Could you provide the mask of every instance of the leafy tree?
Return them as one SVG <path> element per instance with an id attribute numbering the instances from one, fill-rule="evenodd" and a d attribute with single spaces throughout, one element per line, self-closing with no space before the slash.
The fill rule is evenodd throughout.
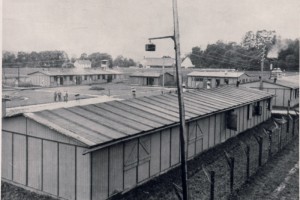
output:
<path id="1" fill-rule="evenodd" d="M 125 67 L 136 66 L 136 62 L 133 59 L 129 58 L 130 59 L 126 58 L 125 58 L 121 55 L 118 56 L 114 59 L 113 64 L 115 66 L 121 67 Z"/>
<path id="2" fill-rule="evenodd" d="M 111 55 L 110 55 L 106 53 L 95 52 L 95 53 L 90 54 L 87 59 L 91 61 L 92 65 L 92 67 L 101 67 L 101 61 L 104 60 L 108 60 L 109 62 L 109 67 L 112 67 L 112 59 Z"/>

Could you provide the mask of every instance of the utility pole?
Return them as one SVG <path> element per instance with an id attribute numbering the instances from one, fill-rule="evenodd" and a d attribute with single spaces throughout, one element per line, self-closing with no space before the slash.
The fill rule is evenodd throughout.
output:
<path id="1" fill-rule="evenodd" d="M 187 200 L 188 198 L 187 176 L 187 167 L 185 151 L 186 151 L 185 142 L 186 129 L 185 124 L 185 114 L 183 92 L 182 86 L 181 65 L 180 49 L 179 34 L 179 28 L 178 15 L 177 4 L 177 0 L 173 0 L 173 9 L 174 31 L 174 38 L 176 57 L 176 77 L 177 81 L 178 99 L 179 106 L 180 126 L 180 135 L 181 157 L 181 172 L 182 174 L 181 179 L 182 177 L 183 200 Z"/>
<path id="2" fill-rule="evenodd" d="M 177 0 L 172 0 L 173 6 L 173 11 L 174 31 L 174 35 L 169 36 L 157 37 L 149 38 L 150 44 L 146 44 L 145 48 L 147 52 L 148 51 L 155 51 L 156 48 L 154 44 L 151 43 L 151 40 L 164 39 L 169 38 L 173 39 L 174 43 L 175 50 L 176 68 L 176 80 L 177 84 L 178 102 L 179 106 L 180 134 L 180 148 L 181 168 L 182 190 L 182 192 L 183 200 L 188 200 L 187 174 L 186 152 L 185 141 L 186 130 L 185 123 L 185 115 L 184 102 L 182 85 L 181 62 L 180 52 L 179 31 L 178 13 L 177 6 Z"/>
<path id="3" fill-rule="evenodd" d="M 164 91 L 165 77 L 164 71 L 165 63 L 165 59 L 163 56 L 163 67 L 162 65 L 163 73 L 163 84 L 162 82 L 163 89 L 163 93 Z"/>
<path id="4" fill-rule="evenodd" d="M 265 54 L 265 50 L 266 46 L 264 44 L 263 49 L 263 50 L 261 62 L 261 74 L 260 78 L 261 76 L 260 81 L 260 90 L 263 90 L 263 79 L 262 81 L 263 77 L 263 73 L 264 65 Z"/>

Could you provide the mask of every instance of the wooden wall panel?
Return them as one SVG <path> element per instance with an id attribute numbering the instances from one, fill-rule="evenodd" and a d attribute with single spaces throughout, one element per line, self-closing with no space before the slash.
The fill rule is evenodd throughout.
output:
<path id="1" fill-rule="evenodd" d="M 221 126 L 220 128 L 221 120 L 221 114 L 217 114 L 216 116 L 215 125 L 215 145 L 219 144 L 221 141 Z"/>
<path id="2" fill-rule="evenodd" d="M 86 150 L 85 148 L 77 147 L 75 148 L 77 148 L 76 169 L 77 170 L 76 175 L 76 184 L 77 182 L 76 189 L 76 196 L 78 200 L 83 199 L 90 199 L 90 195 L 91 179 L 90 174 L 91 176 L 91 168 L 90 164 L 91 154 L 82 155 L 84 154 L 82 153 Z"/>
<path id="3" fill-rule="evenodd" d="M 165 130 L 161 131 L 161 163 L 161 171 L 162 171 L 170 167 L 170 129 Z"/>
<path id="4" fill-rule="evenodd" d="M 277 94 L 276 99 L 276 106 L 284 106 L 284 100 L 283 102 L 284 97 L 284 93 L 283 89 L 276 89 L 276 96 Z"/>
<path id="5" fill-rule="evenodd" d="M 178 164 L 180 160 L 180 142 L 179 131 L 179 127 L 175 127 L 171 129 L 171 166 Z"/>
<path id="6" fill-rule="evenodd" d="M 12 133 L 9 133 L 5 131 L 2 131 L 2 154 L 1 173 L 3 178 L 10 180 L 12 180 L 12 165 L 13 167 L 12 152 Z"/>
<path id="7" fill-rule="evenodd" d="M 119 143 L 121 144 L 112 145 L 114 146 L 109 147 L 109 195 L 111 195 L 117 192 L 119 192 L 123 190 L 123 143 Z"/>
<path id="8" fill-rule="evenodd" d="M 197 133 L 197 125 L 195 121 L 193 122 L 191 122 L 187 124 L 187 128 L 188 132 L 187 142 L 188 146 L 187 145 L 188 154 L 188 158 L 192 158 L 195 154 L 195 145 Z"/>
<path id="9" fill-rule="evenodd" d="M 209 148 L 213 147 L 215 143 L 215 115 L 211 116 L 209 118 L 210 123 L 209 121 Z"/>
<path id="10" fill-rule="evenodd" d="M 243 107 L 243 131 L 247 130 L 248 128 L 248 110 L 247 105 Z"/>
<path id="11" fill-rule="evenodd" d="M 202 119 L 201 119 L 199 124 L 200 124 L 201 129 L 203 132 L 203 150 L 204 150 L 208 149 L 209 145 L 209 117 L 206 118 Z"/>
<path id="12" fill-rule="evenodd" d="M 71 200 L 75 199 L 75 179 L 76 175 L 75 170 L 75 163 L 76 159 L 75 150 L 75 146 L 72 146 L 63 144 L 59 144 L 59 196 L 64 198 L 67 199 Z"/>
<path id="13" fill-rule="evenodd" d="M 42 141 L 41 139 L 31 138 L 29 136 L 28 141 L 28 186 L 40 190 L 42 189 Z"/>
<path id="14" fill-rule="evenodd" d="M 15 116 L 17 117 L 3 118 L 2 121 L 2 130 L 5 130 L 18 133 L 25 134 L 26 134 L 26 121 L 25 117 L 21 116 Z"/>
<path id="15" fill-rule="evenodd" d="M 150 176 L 152 176 L 159 173 L 160 171 L 160 132 L 156 132 L 158 133 L 151 134 L 151 151 L 150 168 Z M 173 138 L 174 134 L 172 137 Z"/>
<path id="16" fill-rule="evenodd" d="M 95 200 L 100 200 L 108 198 L 108 177 L 109 179 L 108 170 L 108 148 L 106 148 L 92 153 L 92 199 Z"/>
<path id="17" fill-rule="evenodd" d="M 226 140 L 226 124 L 225 113 L 221 113 L 220 116 L 221 114 L 220 121 L 220 134 L 221 142 L 227 141 Z"/>
<path id="18" fill-rule="evenodd" d="M 21 184 L 26 185 L 26 136 L 15 134 L 14 133 L 13 140 L 13 181 L 14 181 Z"/>
<path id="19" fill-rule="evenodd" d="M 49 128 L 38 123 L 32 120 L 28 119 L 27 124 L 27 131 L 28 135 L 50 140 L 71 144 L 82 146 L 87 146 L 80 142 L 69 137 L 63 135 L 59 133 L 54 130 L 50 129 Z"/>
<path id="20" fill-rule="evenodd" d="M 58 145 L 56 142 L 44 141 L 43 142 L 43 191 L 44 191 L 54 195 L 58 195 Z"/>
<path id="21" fill-rule="evenodd" d="M 150 163 L 149 161 L 145 161 L 147 162 L 140 163 L 138 167 L 138 182 L 141 182 L 147 179 L 148 178 L 149 178 Z"/>

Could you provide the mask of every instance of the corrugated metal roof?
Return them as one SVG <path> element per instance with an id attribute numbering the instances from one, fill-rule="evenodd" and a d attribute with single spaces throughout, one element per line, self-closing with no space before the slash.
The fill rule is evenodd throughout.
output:
<path id="1" fill-rule="evenodd" d="M 122 74 L 121 72 L 112 70 L 91 69 L 79 69 L 73 68 L 75 69 L 62 69 L 54 70 L 46 71 L 48 70 L 42 71 L 36 71 L 28 74 L 29 76 L 37 73 L 41 73 L 50 76 L 59 76 L 76 75 L 91 75 L 114 74 Z"/>
<path id="2" fill-rule="evenodd" d="M 186 76 L 191 76 L 208 77 L 229 77 L 227 78 L 231 77 L 235 78 L 239 77 L 244 74 L 246 73 L 242 72 L 229 72 L 223 71 L 219 72 L 215 71 L 216 72 L 208 71 L 194 71 L 190 73 Z"/>
<path id="3" fill-rule="evenodd" d="M 103 145 L 133 136 L 176 124 L 179 122 L 178 102 L 176 94 L 159 95 L 119 101 L 115 101 L 82 106 L 59 108 L 61 109 L 48 110 L 32 113 L 25 113 L 24 115 L 57 131 L 74 138 L 90 146 Z M 263 91 L 247 88 L 229 87 L 215 88 L 210 90 L 190 91 L 184 93 L 185 109 L 185 114 L 186 120 L 190 120 L 220 112 L 247 104 L 263 99 L 272 97 L 272 94 Z"/>

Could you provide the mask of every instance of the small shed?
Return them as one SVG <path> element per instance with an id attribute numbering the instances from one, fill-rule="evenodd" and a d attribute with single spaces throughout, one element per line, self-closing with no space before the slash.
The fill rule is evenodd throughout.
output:
<path id="1" fill-rule="evenodd" d="M 134 188 L 143 183 L 180 165 L 179 136 L 179 122 L 178 99 L 177 94 L 166 94 L 149 97 L 79 106 L 25 113 L 3 118 L 2 137 L 2 180 L 50 195 L 70 200 L 79 199 L 103 200 Z M 246 130 L 256 126 L 271 117 L 271 94 L 263 91 L 248 88 L 224 87 L 207 90 L 186 92 L 184 96 L 187 133 L 186 137 L 187 151 L 187 158 L 192 159 L 207 150 Z"/>
<path id="2" fill-rule="evenodd" d="M 161 72 L 136 72 L 138 73 L 134 73 L 129 76 L 130 78 L 130 83 L 133 85 L 152 86 L 162 86 L 164 80 L 164 85 L 174 85 L 175 80 L 174 75 L 168 72 L 163 73 Z"/>
<path id="3" fill-rule="evenodd" d="M 250 77 L 246 74 L 244 72 L 234 71 L 193 71 L 187 75 L 188 79 L 188 87 L 191 88 L 206 88 L 207 83 L 210 82 L 210 86 L 213 87 L 218 87 L 223 85 L 227 85 L 236 84 L 238 80 L 241 83 L 249 82 L 250 81 Z"/>
<path id="4" fill-rule="evenodd" d="M 294 107 L 299 105 L 299 82 L 298 77 L 295 79 L 286 77 L 285 79 L 275 79 L 267 81 L 263 80 L 263 90 L 274 94 L 275 95 L 274 100 L 273 106 L 276 107 L 281 107 L 286 108 L 288 107 L 288 103 L 290 100 L 290 107 Z M 261 88 L 260 87 L 260 83 L 261 82 L 257 81 L 256 82 L 248 83 L 242 85 L 242 86 L 257 89 Z"/>

